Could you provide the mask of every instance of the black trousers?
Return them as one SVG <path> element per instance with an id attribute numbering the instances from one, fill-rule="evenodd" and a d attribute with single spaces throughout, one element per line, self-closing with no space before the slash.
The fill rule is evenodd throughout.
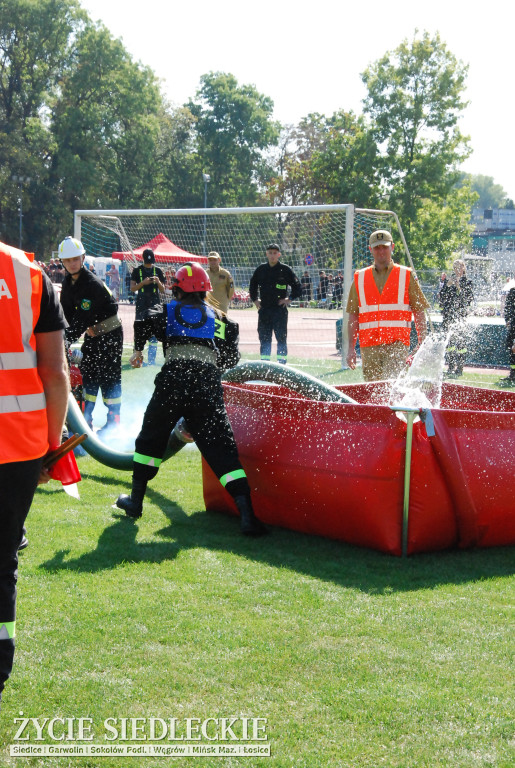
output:
<path id="1" fill-rule="evenodd" d="M 155 379 L 155 389 L 145 413 L 141 430 L 135 442 L 134 476 L 150 480 L 157 472 L 155 458 L 158 463 L 164 455 L 170 434 L 178 420 L 183 417 L 203 457 L 232 496 L 242 495 L 250 492 L 247 480 L 241 476 L 242 468 L 232 430 L 224 404 L 220 370 L 214 365 L 196 360 L 175 360 L 165 364 Z M 236 478 L 227 477 L 236 472 Z"/>
<path id="2" fill-rule="evenodd" d="M 0 464 L 0 693 L 12 670 L 15 646 L 14 629 L 16 610 L 16 592 L 18 557 L 18 547 L 21 541 L 24 523 L 28 513 L 36 490 L 42 464 L 42 458 L 30 461 Z"/>
<path id="3" fill-rule="evenodd" d="M 508 329 L 506 339 L 506 346 L 508 351 L 509 357 L 510 377 L 515 380 L 515 353 L 513 350 L 513 346 L 515 343 L 515 321 L 512 321 Z"/>
<path id="4" fill-rule="evenodd" d="M 277 355 L 278 359 L 285 361 L 288 353 L 287 344 L 287 334 L 288 312 L 286 306 L 280 305 L 269 307 L 261 307 L 258 312 L 258 334 L 260 342 L 260 353 L 262 358 L 266 359 L 270 359 L 271 355 L 272 341 L 272 333 L 274 333 L 277 341 Z"/>
<path id="5" fill-rule="evenodd" d="M 160 316 L 154 315 L 141 320 L 135 320 L 133 325 L 134 331 L 134 350 L 137 351 L 143 352 L 146 344 L 149 341 L 156 338 L 156 328 L 158 325 L 158 321 Z M 163 340 L 163 351 L 165 354 L 166 348 L 165 343 Z M 149 358 L 151 353 L 149 349 Z"/>
<path id="6" fill-rule="evenodd" d="M 119 420 L 121 401 L 121 372 L 123 345 L 123 331 L 121 327 L 97 337 L 85 336 L 82 347 L 83 357 L 80 365 L 80 369 L 83 380 L 83 394 L 85 402 L 84 416 L 90 427 L 92 422 L 92 416 L 99 390 L 101 391 L 104 403 L 108 409 L 108 423 Z"/>

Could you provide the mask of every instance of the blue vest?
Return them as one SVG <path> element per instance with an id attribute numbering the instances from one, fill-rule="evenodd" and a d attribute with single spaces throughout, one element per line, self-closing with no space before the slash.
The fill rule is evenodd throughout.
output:
<path id="1" fill-rule="evenodd" d="M 193 306 L 181 303 L 173 299 L 167 306 L 167 318 L 166 335 L 170 337 L 195 338 L 202 338 L 213 339 L 215 334 L 215 314 L 213 309 L 205 304 Z"/>

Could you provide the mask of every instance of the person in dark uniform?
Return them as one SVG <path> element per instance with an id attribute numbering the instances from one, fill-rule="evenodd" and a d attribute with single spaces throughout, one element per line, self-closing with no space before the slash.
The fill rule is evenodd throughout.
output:
<path id="1" fill-rule="evenodd" d="M 474 298 L 472 284 L 466 275 L 466 267 L 463 259 L 456 259 L 453 265 L 453 273 L 443 284 L 439 294 L 439 299 L 442 309 L 442 331 L 446 333 L 452 331 L 446 353 L 448 367 L 447 376 L 458 377 L 462 375 L 467 352 L 466 339 L 464 332 L 463 325 L 468 314 Z"/>
<path id="2" fill-rule="evenodd" d="M 508 376 L 501 380 L 500 385 L 504 387 L 515 387 L 515 288 L 511 288 L 507 293 L 504 311 L 504 317 L 506 324 L 506 345 L 509 356 L 510 371 Z"/>
<path id="3" fill-rule="evenodd" d="M 66 323 L 56 294 L 48 277 L 33 260 L 33 255 L 0 242 L 0 323 L 2 330 L 0 365 L 2 386 L 0 390 L 0 671 L 0 697 L 12 669 L 15 651 L 16 601 L 16 588 L 18 572 L 18 551 L 23 532 L 23 527 L 38 484 L 49 480 L 48 473 L 42 470 L 43 458 L 48 451 L 59 447 L 67 408 L 69 384 L 64 352 L 63 333 Z"/>
<path id="4" fill-rule="evenodd" d="M 134 353 L 131 359 L 131 365 L 136 368 L 143 363 L 143 350 L 147 341 L 149 341 L 148 361 L 149 365 L 155 364 L 157 348 L 157 340 L 155 339 L 153 318 L 157 315 L 161 315 L 163 303 L 162 298 L 165 291 L 165 278 L 162 270 L 155 266 L 155 255 L 152 249 L 145 248 L 142 255 L 143 265 L 137 267 L 132 271 L 130 281 L 130 290 L 137 294 L 136 301 L 136 311 L 134 325 Z"/>
<path id="5" fill-rule="evenodd" d="M 312 297 L 312 282 L 308 271 L 305 271 L 301 277 L 301 281 L 302 299 L 305 301 L 310 301 Z"/>
<path id="6" fill-rule="evenodd" d="M 192 263 L 180 268 L 177 272 L 172 290 L 175 298 L 163 308 L 161 329 L 155 328 L 159 339 L 165 334 L 167 341 L 165 363 L 155 379 L 155 389 L 145 413 L 141 430 L 135 442 L 131 495 L 119 495 L 116 505 L 132 518 L 141 518 L 143 501 L 148 481 L 156 476 L 166 450 L 171 431 L 179 420 L 183 418 L 202 455 L 227 491 L 233 497 L 240 514 L 242 534 L 255 536 L 265 534 L 268 529 L 255 517 L 252 507 L 249 486 L 239 458 L 235 441 L 224 403 L 217 343 L 224 338 L 228 321 L 224 316 L 205 302 L 206 292 L 212 290 L 209 278 L 200 265 Z"/>
<path id="7" fill-rule="evenodd" d="M 258 266 L 251 278 L 249 288 L 250 297 L 258 310 L 258 334 L 260 342 L 260 354 L 262 360 L 271 360 L 272 334 L 274 332 L 277 342 L 277 359 L 279 363 L 286 364 L 287 360 L 287 331 L 288 313 L 287 308 L 292 300 L 299 298 L 302 292 L 300 281 L 290 267 L 280 262 L 281 252 L 278 244 L 272 243 L 266 247 L 267 262 Z M 291 292 L 288 295 L 288 286 Z"/>
<path id="8" fill-rule="evenodd" d="M 81 242 L 69 236 L 60 243 L 58 252 L 67 273 L 63 283 L 61 294 L 61 302 L 69 327 L 66 331 L 66 341 L 69 346 L 85 332 L 80 369 L 83 381 L 84 417 L 89 426 L 92 427 L 92 417 L 99 388 L 102 393 L 103 401 L 108 410 L 107 421 L 100 432 L 116 426 L 120 420 L 121 394 L 121 362 L 123 347 L 123 332 L 122 325 L 117 313 L 118 306 L 107 286 L 84 266 L 85 250 Z"/>

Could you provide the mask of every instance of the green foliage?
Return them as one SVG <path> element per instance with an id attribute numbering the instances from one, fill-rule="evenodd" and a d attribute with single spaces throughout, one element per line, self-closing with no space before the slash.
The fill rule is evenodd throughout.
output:
<path id="1" fill-rule="evenodd" d="M 81 23 L 82 15 L 76 0 L 3 0 L 0 21 L 0 227 L 3 239 L 18 244 L 18 187 L 12 180 L 13 175 L 31 178 L 31 183 L 23 187 L 24 240 L 28 249 L 32 251 L 38 242 L 44 223 L 51 217 L 49 195 L 44 192 L 48 182 L 51 159 L 56 150 L 55 138 L 50 130 L 48 115 L 48 96 L 57 88 L 62 71 L 69 63 L 68 38 Z M 47 203 L 49 207 L 42 208 L 42 203 Z"/>
<path id="2" fill-rule="evenodd" d="M 411 43 L 406 40 L 394 51 L 386 54 L 364 72 L 362 78 L 369 92 L 364 102 L 365 110 L 372 120 L 373 131 L 381 151 L 378 168 L 390 208 L 396 211 L 409 238 L 418 225 L 418 215 L 427 203 L 444 204 L 457 180 L 457 168 L 470 152 L 467 138 L 462 135 L 458 127 L 459 115 L 466 105 L 463 97 L 467 67 L 456 59 L 437 34 L 433 38 L 425 31 L 421 37 L 415 37 Z"/>
<path id="3" fill-rule="evenodd" d="M 373 133 L 363 116 L 356 116 L 351 112 L 340 110 L 325 122 L 326 140 L 313 154 L 313 177 L 318 187 L 323 190 L 323 197 L 326 203 L 345 203 L 352 202 L 358 207 L 376 207 L 379 202 L 378 153 Z"/>
<path id="4" fill-rule="evenodd" d="M 376 157 L 377 151 L 375 141 L 362 116 L 357 117 L 351 112 L 339 111 L 329 118 L 319 114 L 310 114 L 295 127 L 289 126 L 283 130 L 278 151 L 266 185 L 265 198 L 270 204 L 283 205 L 344 203 L 352 202 L 359 206 L 371 206 L 377 199 Z"/>
<path id="5" fill-rule="evenodd" d="M 10 180 L 11 175 L 29 176 L 33 181 L 23 192 L 24 246 L 41 256 L 54 248 L 59 238 L 72 230 L 72 211 L 78 207 L 139 206 L 152 184 L 152 176 L 147 170 L 152 164 L 159 127 L 157 115 L 163 100 L 152 71 L 133 62 L 120 41 L 114 39 L 103 25 L 93 25 L 75 0 L 8 0 L 4 5 L 0 25 L 0 127 L 0 159 L 4 170 L 0 177 L 2 237 L 16 243 L 18 189 Z"/>
<path id="6" fill-rule="evenodd" d="M 499 184 L 495 183 L 493 177 L 479 174 L 474 175 L 470 174 L 461 174 L 460 183 L 464 184 L 468 183 L 472 189 L 480 196 L 476 203 L 476 207 L 485 209 L 505 207 L 507 200 L 507 195 L 503 187 Z"/>
<path id="7" fill-rule="evenodd" d="M 152 71 L 132 62 L 119 40 L 114 40 L 104 26 L 87 24 L 75 39 L 72 65 L 63 75 L 52 113 L 52 127 L 58 143 L 58 151 L 53 166 L 53 179 L 62 185 L 62 198 L 71 212 L 76 208 L 101 207 L 137 207 L 152 181 L 152 175 L 146 171 L 151 165 L 158 128 L 157 111 L 160 104 L 160 94 Z"/>
<path id="8" fill-rule="evenodd" d="M 259 93 L 253 85 L 239 85 L 234 75 L 217 72 L 212 72 L 203 76 L 195 100 L 190 100 L 187 106 L 196 120 L 195 133 L 196 147 L 202 167 L 202 171 L 210 175 L 209 201 L 210 207 L 238 206 L 253 205 L 257 199 L 257 188 L 256 169 L 261 159 L 263 151 L 277 142 L 280 127 L 272 119 L 273 103 L 271 99 Z M 202 184 L 202 176 L 197 183 Z M 199 199 L 203 200 L 203 196 L 199 193 Z"/>
<path id="9" fill-rule="evenodd" d="M 158 134 L 154 152 L 154 157 L 149 175 L 153 180 L 153 187 L 149 191 L 143 207 L 170 208 L 195 208 L 200 206 L 203 199 L 200 185 L 202 178 L 201 162 L 195 150 L 194 137 L 195 118 L 187 107 L 167 108 L 163 106 L 158 115 Z"/>
<path id="10" fill-rule="evenodd" d="M 0 17 L 0 239 L 18 243 L 20 193 L 23 207 L 23 246 L 44 258 L 73 227 L 72 212 L 78 208 L 161 208 L 202 207 L 204 200 L 203 173 L 209 174 L 208 207 L 226 207 L 265 204 L 351 203 L 364 208 L 384 207 L 395 210 L 420 266 L 420 258 L 438 266 L 455 247 L 467 247 L 467 206 L 474 204 L 470 191 L 456 192 L 455 185 L 460 182 L 459 165 L 469 152 L 468 140 L 459 132 L 458 120 L 466 104 L 463 97 L 467 67 L 457 60 L 438 36 L 426 32 L 383 56 L 362 75 L 368 90 L 364 116 L 340 109 L 331 116 L 309 114 L 295 126 L 280 126 L 273 118 L 273 101 L 251 85 L 240 85 L 233 74 L 212 71 L 202 77 L 195 97 L 182 107 L 172 107 L 165 101 L 153 71 L 134 61 L 124 47 L 102 24 L 93 24 L 77 0 L 4 0 Z M 480 193 L 480 204 L 512 206 L 501 187 L 489 177 L 474 176 L 471 187 Z M 21 186 L 11 180 L 14 175 L 32 179 Z"/>
<path id="11" fill-rule="evenodd" d="M 477 193 L 467 186 L 451 189 L 444 201 L 424 199 L 417 213 L 417 226 L 412 228 L 410 240 L 410 252 L 416 265 L 421 265 L 425 267 L 444 268 L 457 252 L 471 252 L 471 235 L 474 227 L 470 222 L 470 214 L 477 198 Z"/>

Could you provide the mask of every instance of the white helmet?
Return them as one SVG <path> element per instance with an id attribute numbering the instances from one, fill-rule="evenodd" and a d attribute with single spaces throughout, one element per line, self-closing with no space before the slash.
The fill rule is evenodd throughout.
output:
<path id="1" fill-rule="evenodd" d="M 61 260 L 74 258 L 85 255 L 86 251 L 80 241 L 68 235 L 58 246 L 58 255 Z"/>

